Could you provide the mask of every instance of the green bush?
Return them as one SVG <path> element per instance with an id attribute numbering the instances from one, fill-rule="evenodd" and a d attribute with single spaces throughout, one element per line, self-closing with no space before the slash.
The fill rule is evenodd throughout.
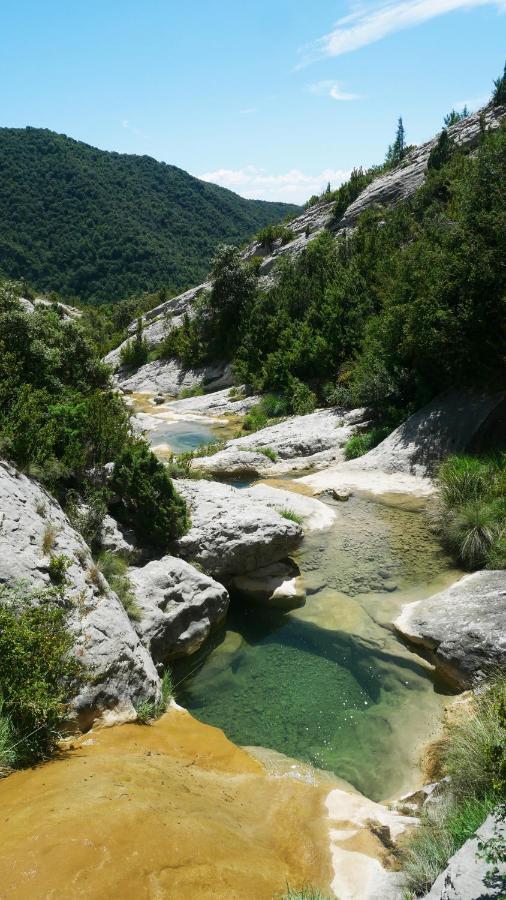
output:
<path id="1" fill-rule="evenodd" d="M 135 708 L 137 715 L 137 720 L 139 724 L 144 725 L 149 724 L 160 717 L 167 709 L 174 692 L 173 687 L 170 669 L 166 669 L 161 681 L 161 696 L 159 702 L 147 701 L 138 704 Z"/>
<path id="2" fill-rule="evenodd" d="M 413 833 L 403 855 L 403 866 L 406 873 L 409 889 L 417 894 L 426 893 L 438 875 L 445 867 L 450 856 L 457 851 L 467 839 L 473 836 L 488 814 L 506 801 L 506 679 L 501 675 L 469 700 L 469 707 L 450 719 L 447 725 L 441 752 L 442 775 L 450 776 L 441 796 L 423 812 L 420 825 Z"/>
<path id="3" fill-rule="evenodd" d="M 272 224 L 265 227 L 258 232 L 255 238 L 258 243 L 265 249 L 272 251 L 274 244 L 277 240 L 281 240 L 282 245 L 289 243 L 295 238 L 295 233 L 291 228 L 283 224 Z"/>
<path id="4" fill-rule="evenodd" d="M 120 361 L 123 366 L 136 369 L 143 365 L 148 361 L 149 349 L 148 345 L 143 336 L 143 331 L 142 318 L 138 317 L 137 328 L 135 337 L 123 345 L 120 350 Z"/>
<path id="5" fill-rule="evenodd" d="M 134 621 L 139 621 L 141 617 L 141 611 L 136 601 L 135 595 L 128 574 L 128 564 L 126 560 L 110 551 L 105 551 L 99 555 L 97 566 L 99 570 L 108 583 L 111 589 L 115 592 L 122 604 L 130 619 Z"/>
<path id="6" fill-rule="evenodd" d="M 25 765 L 48 756 L 58 741 L 66 712 L 66 702 L 76 678 L 84 674 L 70 653 L 74 640 L 66 628 L 66 613 L 60 592 L 52 589 L 28 592 L 22 586 L 11 588 L 0 586 L 0 651 L 1 741 L 3 764 Z M 10 746 L 14 755 L 8 756 Z M 9 743 L 12 736 L 16 745 Z"/>
<path id="7" fill-rule="evenodd" d="M 387 437 L 391 430 L 387 425 L 383 427 L 378 427 L 366 432 L 361 432 L 354 435 L 347 441 L 344 447 L 344 455 L 346 460 L 350 460 L 362 456 L 378 445 Z"/>
<path id="8" fill-rule="evenodd" d="M 151 548 L 157 552 L 166 552 L 171 542 L 182 535 L 188 527 L 188 521 L 185 502 L 177 493 L 165 467 L 155 456 L 143 440 L 131 440 L 117 456 L 110 484 L 114 496 L 112 506 L 116 516 L 124 525 L 133 529 L 140 544 Z"/>
<path id="9" fill-rule="evenodd" d="M 506 568 L 506 452 L 493 457 L 451 456 L 439 467 L 438 478 L 440 493 L 440 530 L 442 538 L 463 566 L 471 570 L 485 566 L 489 568 Z"/>

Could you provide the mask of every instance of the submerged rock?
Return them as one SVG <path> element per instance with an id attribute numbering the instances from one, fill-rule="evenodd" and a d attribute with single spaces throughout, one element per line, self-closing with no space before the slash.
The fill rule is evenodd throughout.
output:
<path id="1" fill-rule="evenodd" d="M 159 696 L 159 679 L 150 656 L 140 641 L 120 601 L 96 570 L 89 549 L 80 535 L 72 527 L 60 506 L 41 486 L 6 463 L 0 461 L 0 582 L 11 586 L 24 581 L 29 589 L 50 585 L 49 554 L 63 555 L 67 561 L 65 597 L 69 601 L 68 626 L 75 637 L 74 653 L 89 675 L 79 685 L 72 704 L 80 726 L 88 727 L 97 716 L 105 715 L 116 720 L 135 718 L 135 705 L 146 700 L 157 700 Z"/>
<path id="2" fill-rule="evenodd" d="M 152 561 L 141 568 L 130 568 L 129 575 L 141 614 L 139 621 L 135 622 L 135 629 L 157 665 L 166 664 L 170 659 L 195 652 L 204 642 L 213 627 L 223 619 L 228 609 L 229 599 L 227 589 L 186 562 L 171 556 L 166 556 L 161 559 Z"/>
<path id="3" fill-rule="evenodd" d="M 506 621 L 506 572 L 485 570 L 466 576 L 446 590 L 427 599 L 407 605 L 394 624 L 396 630 L 413 643 L 430 651 L 435 665 L 445 675 L 462 687 L 467 687 L 495 670 L 504 668 L 506 664 L 506 634 L 503 626 Z"/>
<path id="4" fill-rule="evenodd" d="M 176 546 L 179 553 L 187 560 L 199 563 L 206 572 L 221 580 L 226 579 L 233 575 L 251 572 L 284 558 L 296 549 L 303 537 L 303 531 L 300 525 L 281 516 L 274 510 L 242 491 L 228 485 L 202 480 L 177 480 L 176 484 L 179 492 L 188 503 L 192 524 L 189 532 L 177 541 Z"/>

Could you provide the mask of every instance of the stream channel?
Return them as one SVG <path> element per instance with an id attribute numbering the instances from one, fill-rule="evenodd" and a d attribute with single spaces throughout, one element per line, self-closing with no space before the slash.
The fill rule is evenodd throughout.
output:
<path id="1" fill-rule="evenodd" d="M 232 600 L 227 619 L 198 653 L 173 664 L 177 701 L 201 721 L 219 727 L 237 745 L 267 748 L 334 774 L 373 800 L 387 800 L 419 786 L 419 762 L 423 746 L 438 734 L 449 691 L 426 662 L 403 644 L 391 626 L 404 604 L 431 595 L 451 584 L 460 575 L 431 532 L 422 501 L 400 495 L 370 498 L 354 495 L 345 503 L 326 497 L 319 498 L 333 507 L 337 518 L 327 530 L 308 532 L 295 558 L 301 570 L 307 593 L 306 606 L 287 613 Z M 183 434 L 185 449 L 210 439 L 197 422 L 176 422 L 163 425 L 163 442 L 179 453 Z"/>

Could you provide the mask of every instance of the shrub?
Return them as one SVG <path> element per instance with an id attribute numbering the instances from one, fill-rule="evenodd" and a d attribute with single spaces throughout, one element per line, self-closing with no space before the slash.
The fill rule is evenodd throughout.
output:
<path id="1" fill-rule="evenodd" d="M 450 777 L 441 796 L 423 812 L 420 825 L 411 836 L 402 858 L 409 888 L 417 894 L 424 894 L 445 867 L 449 858 L 468 838 L 472 837 L 490 812 L 506 800 L 506 678 L 501 674 L 479 693 L 474 694 L 466 709 L 458 711 L 447 724 L 445 736 L 441 749 L 441 773 Z"/>
<path id="2" fill-rule="evenodd" d="M 100 556 L 98 560 L 98 567 L 101 573 L 108 583 L 111 588 L 117 595 L 130 619 L 134 621 L 139 621 L 141 617 L 141 610 L 137 603 L 128 574 L 128 563 L 121 557 L 109 551 L 105 551 Z"/>
<path id="3" fill-rule="evenodd" d="M 169 669 L 166 669 L 161 681 L 161 696 L 159 702 L 146 701 L 139 704 L 135 707 L 138 723 L 143 725 L 148 724 L 160 717 L 167 709 L 173 694 L 173 689 L 171 673 Z"/>
<path id="4" fill-rule="evenodd" d="M 119 521 L 133 529 L 140 544 L 152 548 L 158 552 L 165 552 L 173 540 L 181 536 L 189 525 L 185 502 L 177 493 L 166 469 L 150 450 L 144 440 L 131 440 L 123 449 L 116 459 L 110 486 L 115 495 L 112 505 Z"/>
<path id="5" fill-rule="evenodd" d="M 265 249 L 272 251 L 275 241 L 280 240 L 282 245 L 291 242 L 295 237 L 294 231 L 286 225 L 280 224 L 272 224 L 274 225 L 269 225 L 260 230 L 256 236 L 256 241 Z"/>
<path id="6" fill-rule="evenodd" d="M 503 74 L 494 81 L 494 89 L 492 97 L 492 102 L 494 106 L 498 106 L 506 104 L 506 62 L 505 64 Z"/>
<path id="7" fill-rule="evenodd" d="M 70 652 L 74 641 L 66 627 L 66 615 L 61 594 L 54 589 L 26 592 L 22 586 L 11 588 L 1 586 L 0 591 L 0 692 L 2 699 L 1 719 L 4 736 L 9 728 L 16 739 L 15 756 L 9 764 L 28 764 L 45 757 L 53 750 L 58 740 L 66 711 L 66 701 L 77 676 L 84 674 Z"/>
<path id="8" fill-rule="evenodd" d="M 506 567 L 506 452 L 493 457 L 451 456 L 439 467 L 438 476 L 440 495 L 440 531 L 442 539 L 448 546 L 462 565 L 471 570 L 481 567 L 502 568 Z"/>
<path id="9" fill-rule="evenodd" d="M 201 384 L 197 384 L 192 387 L 184 388 L 180 391 L 178 395 L 178 399 L 184 399 L 204 395 L 204 390 Z"/>
<path id="10" fill-rule="evenodd" d="M 64 554 L 60 554 L 56 555 L 52 555 L 49 563 L 48 570 L 49 576 L 53 584 L 62 586 L 67 582 L 66 572 L 70 564 L 70 559 Z"/>
<path id="11" fill-rule="evenodd" d="M 55 524 L 51 523 L 47 523 L 44 529 L 42 541 L 42 553 L 47 556 L 52 550 L 54 546 L 55 542 L 59 529 Z"/>
<path id="12" fill-rule="evenodd" d="M 143 365 L 148 361 L 149 349 L 148 345 L 143 336 L 143 329 L 142 318 L 138 317 L 137 324 L 136 334 L 134 338 L 123 345 L 120 351 L 120 360 L 122 365 L 129 368 L 138 368 Z"/>
<path id="13" fill-rule="evenodd" d="M 304 415 L 313 412 L 316 407 L 316 396 L 307 385 L 298 379 L 292 378 L 290 382 L 289 395 L 289 400 L 292 412 L 297 415 Z"/>
<path id="14" fill-rule="evenodd" d="M 349 438 L 344 447 L 344 455 L 346 460 L 350 460 L 362 456 L 378 445 L 387 437 L 391 429 L 387 426 L 382 427 L 376 427 L 369 431 L 356 434 Z"/>

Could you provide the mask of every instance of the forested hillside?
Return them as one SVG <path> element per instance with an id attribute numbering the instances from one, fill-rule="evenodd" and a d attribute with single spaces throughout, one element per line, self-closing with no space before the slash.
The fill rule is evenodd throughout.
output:
<path id="1" fill-rule="evenodd" d="M 221 187 L 201 181 L 182 170 L 147 157 L 106 152 L 45 129 L 4 129 L 0 129 L 0 270 L 9 277 L 24 278 L 38 290 L 59 292 L 63 296 L 98 302 L 118 300 L 138 291 L 181 288 L 205 278 L 214 249 L 221 242 L 241 243 L 265 225 L 279 220 L 298 208 L 292 205 L 245 199 Z"/>

